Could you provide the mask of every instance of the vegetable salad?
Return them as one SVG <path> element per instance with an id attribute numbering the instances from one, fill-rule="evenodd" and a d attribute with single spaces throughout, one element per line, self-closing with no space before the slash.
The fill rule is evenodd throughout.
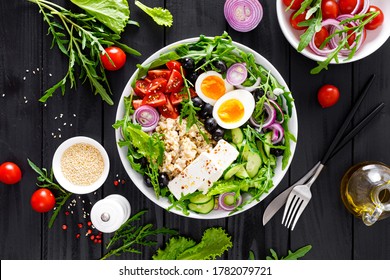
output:
<path id="1" fill-rule="evenodd" d="M 259 200 L 261 196 L 273 187 L 273 179 L 278 157 L 281 157 L 282 169 L 287 167 L 291 154 L 290 146 L 292 141 L 296 141 L 295 136 L 289 131 L 288 124 L 292 115 L 293 99 L 290 92 L 281 86 L 272 73 L 256 62 L 253 54 L 245 52 L 234 45 L 230 36 L 226 32 L 222 35 L 211 38 L 201 35 L 197 42 L 182 44 L 147 64 L 137 65 L 139 69 L 132 83 L 132 90 L 129 96 L 124 97 L 125 113 L 122 120 L 117 120 L 113 127 L 120 130 L 122 137 L 119 141 L 118 146 L 128 148 L 127 157 L 132 168 L 144 176 L 145 184 L 153 189 L 157 198 L 166 197 L 171 203 L 170 209 L 178 209 L 188 216 L 191 211 L 202 214 L 206 214 L 217 209 L 233 213 L 255 200 Z M 187 165 L 178 175 L 173 176 L 162 171 L 166 146 L 163 135 L 156 130 L 156 126 L 168 119 L 175 119 L 185 124 L 187 133 L 195 128 L 205 143 L 209 144 L 212 148 L 197 154 L 193 160 L 188 160 Z"/>

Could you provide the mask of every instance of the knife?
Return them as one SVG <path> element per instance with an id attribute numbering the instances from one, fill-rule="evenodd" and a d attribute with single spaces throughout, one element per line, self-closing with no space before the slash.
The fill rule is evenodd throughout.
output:
<path id="1" fill-rule="evenodd" d="M 292 189 L 293 188 L 297 185 L 304 184 L 315 172 L 320 165 L 319 161 L 315 166 L 293 185 L 285 190 L 281 193 L 269 204 L 264 212 L 263 219 L 263 225 L 266 225 L 268 222 L 279 210 L 286 202 L 289 195 Z"/>

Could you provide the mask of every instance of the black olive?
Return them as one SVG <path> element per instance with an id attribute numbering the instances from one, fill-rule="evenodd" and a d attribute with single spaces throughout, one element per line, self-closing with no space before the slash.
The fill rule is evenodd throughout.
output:
<path id="1" fill-rule="evenodd" d="M 227 67 L 224 61 L 220 60 L 217 61 L 213 63 L 214 67 L 218 69 L 220 73 L 225 73 L 227 71 Z"/>
<path id="2" fill-rule="evenodd" d="M 265 93 L 263 89 L 258 88 L 256 89 L 252 92 L 255 100 L 257 102 L 260 98 L 264 96 Z"/>
<path id="3" fill-rule="evenodd" d="M 193 59 L 191 58 L 186 58 L 182 59 L 182 66 L 185 70 L 189 71 L 193 71 L 195 68 L 195 63 Z"/>
<path id="4" fill-rule="evenodd" d="M 205 58 L 204 58 L 200 60 L 196 65 L 197 68 L 202 67 L 202 70 L 207 71 L 211 70 L 211 65 L 209 63 L 205 65 L 203 65 L 207 62 Z"/>
<path id="5" fill-rule="evenodd" d="M 209 133 L 213 133 L 218 127 L 217 121 L 213 118 L 211 117 L 207 119 L 206 120 L 204 123 L 205 128 Z"/>
<path id="6" fill-rule="evenodd" d="M 153 186 L 151 179 L 148 175 L 144 174 L 144 181 L 147 187 L 148 187 L 152 188 Z"/>
<path id="7" fill-rule="evenodd" d="M 193 97 L 195 98 L 192 98 L 193 105 L 196 107 L 201 108 L 203 107 L 204 103 L 202 99 L 198 97 Z"/>
<path id="8" fill-rule="evenodd" d="M 219 128 L 216 128 L 212 134 L 212 138 L 216 141 L 218 141 L 223 138 L 225 131 L 223 128 L 217 127 Z"/>
<path id="9" fill-rule="evenodd" d="M 198 112 L 199 117 L 203 119 L 206 119 L 212 116 L 213 106 L 211 104 L 207 103 L 206 102 Z"/>
<path id="10" fill-rule="evenodd" d="M 271 148 L 270 151 L 271 154 L 276 156 L 277 157 L 282 156 L 284 154 L 284 150 L 283 149 L 279 149 Z"/>
<path id="11" fill-rule="evenodd" d="M 198 80 L 199 74 L 196 72 L 191 72 L 187 77 L 187 78 L 192 85 L 195 85 L 197 78 Z"/>
<path id="12" fill-rule="evenodd" d="M 167 187 L 169 182 L 169 179 L 167 174 L 165 173 L 160 173 L 158 177 L 159 186 L 163 188 L 163 187 Z"/>

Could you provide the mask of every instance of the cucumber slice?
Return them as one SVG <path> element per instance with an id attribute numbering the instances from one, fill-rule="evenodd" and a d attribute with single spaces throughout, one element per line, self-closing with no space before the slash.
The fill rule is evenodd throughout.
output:
<path id="1" fill-rule="evenodd" d="M 249 152 L 248 154 L 246 166 L 246 170 L 248 174 L 251 178 L 255 177 L 258 172 L 260 167 L 262 163 L 262 160 L 259 154 L 254 152 Z"/>
<path id="2" fill-rule="evenodd" d="M 212 199 L 207 202 L 202 204 L 189 203 L 188 206 L 188 208 L 192 211 L 202 214 L 206 214 L 210 212 L 214 209 L 215 203 L 215 199 Z"/>
<path id="3" fill-rule="evenodd" d="M 237 164 L 233 164 L 225 171 L 224 175 L 224 179 L 227 180 L 229 179 L 237 173 L 245 164 L 246 163 L 238 163 L 240 164 L 235 163 Z"/>
<path id="4" fill-rule="evenodd" d="M 237 144 L 241 143 L 244 139 L 244 135 L 241 129 L 239 128 L 235 128 L 231 130 L 232 138 L 232 142 L 236 144 Z"/>
<path id="5" fill-rule="evenodd" d="M 248 157 L 248 155 L 250 152 L 250 148 L 248 143 L 246 142 L 241 149 L 243 149 L 240 152 L 242 156 L 242 158 L 246 161 Z"/>
<path id="6" fill-rule="evenodd" d="M 271 156 L 270 155 L 270 144 L 271 146 L 272 144 L 272 131 L 268 132 L 265 135 L 264 151 L 267 157 Z M 268 143 L 269 145 L 267 145 Z"/>
<path id="7" fill-rule="evenodd" d="M 241 166 L 239 170 L 235 173 L 235 177 L 236 176 L 241 179 L 249 178 L 249 175 L 246 170 L 244 166 Z"/>
<path id="8" fill-rule="evenodd" d="M 257 143 L 256 141 L 257 147 L 260 153 L 260 157 L 261 157 L 263 163 L 266 164 L 268 163 L 268 158 L 264 151 L 264 145 L 262 141 L 257 141 Z"/>
<path id="9" fill-rule="evenodd" d="M 196 204 L 203 204 L 209 202 L 214 197 L 205 195 L 202 193 L 197 193 L 193 195 L 195 196 L 190 197 L 190 202 Z"/>

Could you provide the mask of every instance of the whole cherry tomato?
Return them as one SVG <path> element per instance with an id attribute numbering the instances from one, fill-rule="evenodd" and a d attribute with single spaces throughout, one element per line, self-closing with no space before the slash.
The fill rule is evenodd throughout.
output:
<path id="1" fill-rule="evenodd" d="M 368 13 L 373 12 L 379 12 L 379 14 L 364 26 L 368 30 L 373 30 L 377 28 L 383 24 L 384 20 L 384 15 L 382 11 L 379 7 L 373 5 L 369 7 Z"/>
<path id="2" fill-rule="evenodd" d="M 103 66 L 106 70 L 113 71 L 118 70 L 123 67 L 126 61 L 126 55 L 124 51 L 117 47 L 113 46 L 105 49 L 106 54 L 100 56 Z M 111 58 L 112 62 L 111 62 L 107 56 L 107 55 Z"/>
<path id="3" fill-rule="evenodd" d="M 315 34 L 314 38 L 314 42 L 317 47 L 317 48 L 321 48 L 320 47 L 325 40 L 329 35 L 329 33 L 326 27 L 322 27 L 321 30 L 316 33 Z"/>
<path id="4" fill-rule="evenodd" d="M 338 3 L 341 14 L 351 14 L 355 8 L 357 4 L 357 0 L 339 0 Z M 364 1 L 361 1 L 359 7 L 357 11 L 361 11 L 363 7 L 364 3 Z"/>
<path id="5" fill-rule="evenodd" d="M 304 30 L 308 27 L 304 26 L 299 26 L 298 24 L 306 20 L 306 11 L 301 14 L 297 15 L 294 19 L 294 14 L 296 13 L 292 13 L 290 17 L 290 23 L 293 28 L 297 30 Z"/>
<path id="6" fill-rule="evenodd" d="M 321 4 L 322 16 L 323 19 L 327 19 L 330 18 L 335 19 L 339 14 L 339 5 L 333 0 L 323 0 Z"/>
<path id="7" fill-rule="evenodd" d="M 0 165 L 0 182 L 4 183 L 5 184 L 14 184 L 18 183 L 21 179 L 22 177 L 22 173 L 20 168 L 15 163 L 11 162 L 4 162 L 4 163 Z"/>
<path id="8" fill-rule="evenodd" d="M 283 0 L 283 4 L 284 2 L 285 6 L 290 7 L 290 9 L 294 10 L 298 10 L 299 9 L 301 5 L 304 0 Z"/>
<path id="9" fill-rule="evenodd" d="M 328 84 L 324 84 L 318 91 L 318 92 L 317 96 L 318 100 L 323 109 L 324 108 L 330 107 L 336 104 L 339 99 L 340 93 L 339 94 L 339 89 L 333 85 Z"/>
<path id="10" fill-rule="evenodd" d="M 47 212 L 53 209 L 55 205 L 56 201 L 54 196 L 50 190 L 46 188 L 41 188 L 37 190 L 36 190 L 33 194 L 30 201 L 32 208 L 37 212 L 42 213 Z"/>

